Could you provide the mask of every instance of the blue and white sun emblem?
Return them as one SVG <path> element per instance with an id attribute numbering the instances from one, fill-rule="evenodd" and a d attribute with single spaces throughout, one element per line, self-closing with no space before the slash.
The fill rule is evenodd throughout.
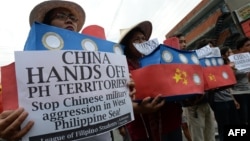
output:
<path id="1" fill-rule="evenodd" d="M 98 48 L 96 44 L 93 40 L 89 39 L 83 39 L 81 43 L 83 49 L 87 51 L 98 51 Z"/>
<path id="2" fill-rule="evenodd" d="M 63 48 L 64 44 L 64 42 L 61 36 L 58 34 L 54 32 L 48 32 L 44 34 L 42 38 L 42 43 L 46 49 L 47 48 L 49 50 L 61 50 Z"/>

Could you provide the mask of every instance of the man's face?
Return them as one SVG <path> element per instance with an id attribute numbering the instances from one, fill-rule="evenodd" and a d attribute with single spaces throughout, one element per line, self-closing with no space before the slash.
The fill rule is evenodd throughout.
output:
<path id="1" fill-rule="evenodd" d="M 78 21 L 77 17 L 76 17 L 67 9 L 63 8 L 59 8 L 55 10 L 52 16 L 51 23 L 52 26 L 55 26 L 61 28 L 67 29 L 73 31 L 77 31 L 77 21 Z"/>
<path id="2" fill-rule="evenodd" d="M 186 48 L 186 41 L 184 36 L 180 36 L 182 37 L 179 37 L 179 41 L 180 47 L 181 50 L 185 50 Z"/>

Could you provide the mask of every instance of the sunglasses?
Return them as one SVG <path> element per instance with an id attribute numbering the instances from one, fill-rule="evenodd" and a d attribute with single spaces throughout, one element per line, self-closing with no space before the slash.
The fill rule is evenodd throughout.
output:
<path id="1" fill-rule="evenodd" d="M 56 19 L 64 20 L 65 21 L 69 18 L 71 21 L 76 22 L 79 20 L 73 15 L 71 14 L 66 15 L 68 14 L 62 13 L 56 13 L 54 17 Z"/>

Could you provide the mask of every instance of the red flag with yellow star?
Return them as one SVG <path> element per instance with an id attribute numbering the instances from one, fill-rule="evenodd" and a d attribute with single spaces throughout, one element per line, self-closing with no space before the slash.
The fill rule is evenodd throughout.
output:
<path id="1" fill-rule="evenodd" d="M 137 92 L 136 93 L 136 100 L 140 100 L 148 96 L 153 97 L 161 93 L 163 97 L 173 97 L 180 96 L 184 98 L 189 95 L 198 94 L 203 94 L 204 92 L 204 86 L 202 68 L 200 65 L 182 64 L 153 64 L 155 65 L 151 65 L 138 69 L 137 69 L 131 72 L 136 85 L 135 86 Z"/>
<path id="2" fill-rule="evenodd" d="M 205 86 L 204 85 L 205 90 L 207 90 L 217 88 L 228 86 L 230 86 L 236 83 L 236 81 L 234 73 L 231 67 L 227 65 L 220 65 L 222 66 L 217 66 L 203 67 L 203 75 Z"/>

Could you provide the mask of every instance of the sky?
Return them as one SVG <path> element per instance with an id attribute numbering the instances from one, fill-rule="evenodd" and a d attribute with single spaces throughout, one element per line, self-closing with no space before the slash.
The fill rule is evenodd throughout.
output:
<path id="1" fill-rule="evenodd" d="M 98 25 L 103 27 L 105 31 L 106 39 L 113 42 L 118 42 L 120 37 L 120 29 L 128 28 L 133 26 L 142 21 L 148 20 L 152 22 L 153 30 L 151 38 L 157 38 L 160 44 L 165 38 L 166 33 L 167 33 L 193 9 L 202 0 L 71 0 L 81 5 L 86 13 L 86 19 L 83 28 L 89 25 Z M 0 12 L 1 16 L 0 29 L 0 66 L 7 65 L 14 61 L 14 51 L 22 51 L 30 29 L 29 22 L 29 14 L 33 7 L 43 0 L 0 0 Z"/>

